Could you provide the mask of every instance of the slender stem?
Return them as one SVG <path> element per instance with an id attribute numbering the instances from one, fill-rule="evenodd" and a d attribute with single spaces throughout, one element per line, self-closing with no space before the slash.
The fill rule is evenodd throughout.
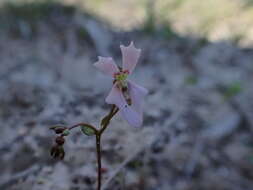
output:
<path id="1" fill-rule="evenodd" d="M 109 125 L 110 121 L 113 117 L 118 111 L 119 110 L 114 104 L 110 112 L 106 117 L 107 117 L 107 121 L 98 132 L 100 134 L 102 134 L 107 127 Z"/>
<path id="2" fill-rule="evenodd" d="M 98 131 L 95 127 L 87 123 L 79 123 L 77 124 L 76 124 L 72 126 L 71 126 L 67 129 L 71 130 L 77 127 L 83 126 L 83 125 L 88 127 L 92 129 L 97 133 Z"/>
<path id="3" fill-rule="evenodd" d="M 84 126 L 88 127 L 94 130 L 95 131 L 96 139 L 96 143 L 97 161 L 97 167 L 98 165 L 97 172 L 97 190 L 101 190 L 102 178 L 102 172 L 101 155 L 101 138 L 103 133 L 108 126 L 111 120 L 114 116 L 119 110 L 115 105 L 113 105 L 108 115 L 107 115 L 103 118 L 104 122 L 101 123 L 101 127 L 102 128 L 98 129 L 90 124 L 86 123 L 79 123 L 69 127 L 68 129 L 71 130 L 77 127 Z"/>
<path id="4" fill-rule="evenodd" d="M 111 109 L 111 110 L 107 116 L 103 118 L 106 118 L 106 122 L 104 123 L 100 129 L 101 130 L 97 130 L 96 135 L 96 143 L 97 159 L 97 163 L 98 167 L 97 172 L 97 180 L 98 178 L 97 186 L 97 190 L 100 190 L 101 188 L 102 172 L 101 155 L 101 137 L 103 133 L 107 127 L 109 125 L 110 121 L 113 117 L 118 111 L 119 110 L 114 104 L 112 108 Z"/>
<path id="5" fill-rule="evenodd" d="M 101 188 L 102 171 L 101 158 L 101 140 L 100 136 L 101 138 L 100 134 L 97 134 L 96 137 L 96 142 L 97 158 L 97 180 L 98 178 L 97 186 L 97 190 L 100 190 Z"/>

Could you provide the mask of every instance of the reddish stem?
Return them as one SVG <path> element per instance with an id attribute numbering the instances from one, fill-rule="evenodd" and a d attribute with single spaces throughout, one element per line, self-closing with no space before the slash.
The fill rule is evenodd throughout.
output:
<path id="1" fill-rule="evenodd" d="M 71 130 L 77 127 L 85 126 L 90 128 L 94 130 L 95 131 L 96 139 L 96 143 L 97 161 L 98 168 L 97 171 L 97 181 L 98 179 L 97 186 L 97 190 L 99 190 L 101 189 L 102 179 L 102 172 L 101 155 L 101 137 L 103 133 L 108 126 L 111 120 L 119 110 L 115 105 L 113 105 L 108 115 L 107 114 L 104 118 L 105 121 L 101 124 L 101 128 L 99 129 L 98 129 L 90 124 L 86 123 L 79 123 L 69 127 L 68 129 Z"/>
<path id="2" fill-rule="evenodd" d="M 96 135 L 96 142 L 97 158 L 97 181 L 98 179 L 97 186 L 97 190 L 100 190 L 101 188 L 102 172 L 101 156 L 101 142 L 100 138 L 101 140 L 100 136 L 101 137 L 98 133 L 98 135 Z"/>

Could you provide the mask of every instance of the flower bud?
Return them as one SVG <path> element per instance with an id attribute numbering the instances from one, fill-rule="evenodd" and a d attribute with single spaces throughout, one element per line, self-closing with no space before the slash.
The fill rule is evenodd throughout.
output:
<path id="1" fill-rule="evenodd" d="M 57 138 L 56 136 L 55 142 L 59 145 L 63 145 L 65 141 L 64 137 L 60 136 L 58 136 Z"/>
<path id="2" fill-rule="evenodd" d="M 64 130 L 68 129 L 67 128 L 63 126 L 60 126 L 56 125 L 58 126 L 53 126 L 49 129 L 55 130 L 53 131 L 57 134 L 60 134 L 64 132 Z"/>
<path id="3" fill-rule="evenodd" d="M 58 127 L 60 128 L 56 128 L 55 131 L 56 134 L 60 134 L 63 133 L 66 128 L 64 127 Z"/>
<path id="4" fill-rule="evenodd" d="M 60 160 L 64 159 L 65 153 L 64 148 L 62 146 L 56 145 L 51 148 L 51 152 L 50 153 L 52 157 L 62 159 Z"/>

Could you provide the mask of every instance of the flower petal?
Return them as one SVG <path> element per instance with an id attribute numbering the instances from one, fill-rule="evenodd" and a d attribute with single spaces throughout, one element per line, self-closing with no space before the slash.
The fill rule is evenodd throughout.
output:
<path id="1" fill-rule="evenodd" d="M 119 70 L 117 66 L 113 60 L 112 58 L 108 57 L 102 57 L 98 56 L 99 60 L 95 63 L 94 62 L 94 66 L 104 73 L 113 77 L 114 73 L 119 72 Z"/>
<path id="2" fill-rule="evenodd" d="M 127 103 L 122 93 L 118 88 L 116 84 L 114 84 L 110 92 L 105 101 L 106 101 L 106 103 L 110 104 L 114 104 L 120 109 L 121 109 L 126 106 L 127 106 Z"/>
<path id="3" fill-rule="evenodd" d="M 127 106 L 122 108 L 121 110 L 120 108 L 120 113 L 123 118 L 132 126 L 136 127 L 140 127 L 141 126 L 143 121 L 142 116 L 142 115 L 135 111 L 132 106 L 127 105 Z"/>
<path id="4" fill-rule="evenodd" d="M 114 84 L 111 91 L 110 92 L 106 99 L 106 103 L 110 104 L 114 104 L 119 108 L 121 116 L 128 122 L 131 126 L 138 127 L 142 125 L 142 115 L 135 110 L 133 106 L 129 106 L 126 101 L 122 93 L 118 88 L 116 84 Z"/>
<path id="5" fill-rule="evenodd" d="M 135 47 L 132 41 L 129 46 L 126 46 L 128 47 L 122 45 L 120 46 L 122 54 L 123 70 L 127 70 L 131 73 L 134 69 L 140 56 L 141 50 L 136 48 Z"/>
<path id="6" fill-rule="evenodd" d="M 133 108 L 140 114 L 142 115 L 142 103 L 143 97 L 147 95 L 148 91 L 148 90 L 141 86 L 140 86 L 133 82 L 129 81 L 128 82 L 128 86 L 131 100 Z"/>

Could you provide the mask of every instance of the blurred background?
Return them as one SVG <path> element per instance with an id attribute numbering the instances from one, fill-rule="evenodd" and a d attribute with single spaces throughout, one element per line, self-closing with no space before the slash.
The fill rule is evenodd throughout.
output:
<path id="1" fill-rule="evenodd" d="M 66 155 L 64 161 L 57 161 L 50 157 L 49 153 L 55 135 L 49 129 L 50 125 L 59 124 L 71 125 L 80 122 L 89 122 L 95 125 L 99 125 L 99 119 L 107 113 L 110 107 L 103 102 L 111 87 L 111 81 L 92 66 L 97 60 L 97 56 L 112 56 L 118 64 L 121 64 L 120 44 L 128 45 L 133 40 L 137 48 L 142 48 L 142 54 L 132 79 L 149 89 L 149 94 L 145 100 L 144 126 L 140 129 L 132 128 L 117 115 L 103 136 L 103 164 L 104 170 L 103 179 L 104 189 L 119 190 L 253 190 L 253 184 L 253 48 L 253 0 L 71 0 L 0 0 L 0 176 L 0 190 L 88 190 L 95 189 L 96 181 L 96 163 L 94 138 L 82 135 L 79 130 L 72 132 L 65 145 Z"/>

